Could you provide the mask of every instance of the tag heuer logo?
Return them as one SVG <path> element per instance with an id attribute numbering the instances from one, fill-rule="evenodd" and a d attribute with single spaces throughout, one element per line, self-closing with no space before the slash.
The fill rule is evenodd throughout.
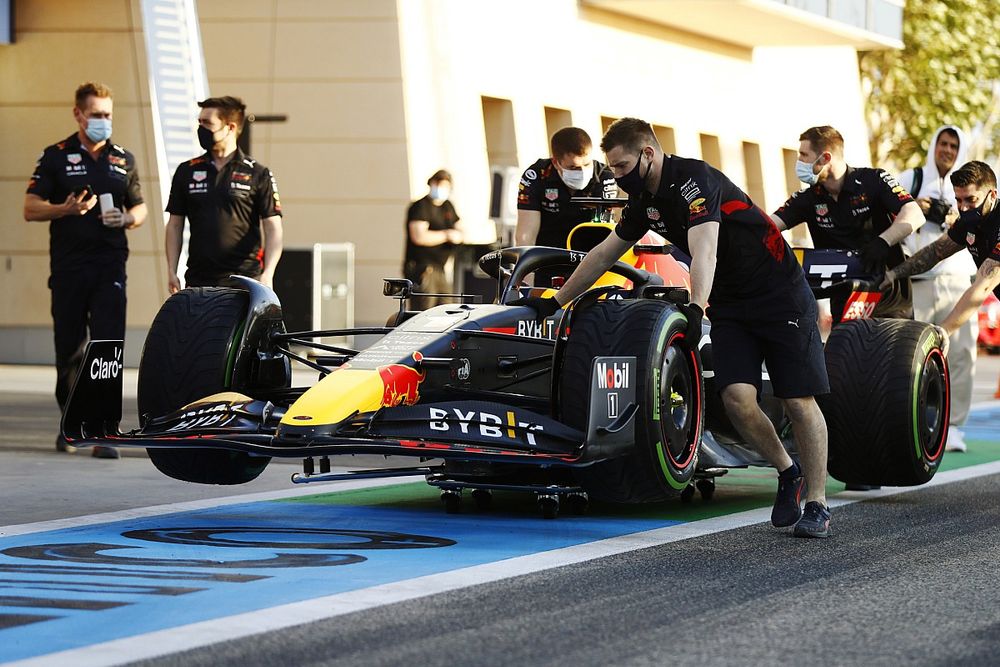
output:
<path id="1" fill-rule="evenodd" d="M 554 201 L 558 199 L 559 193 L 558 188 L 546 188 L 545 193 L 545 198 L 550 201 Z"/>
<path id="2" fill-rule="evenodd" d="M 817 216 L 826 216 L 829 212 L 827 203 L 819 203 L 821 204 L 816 204 L 815 209 Z"/>
<path id="3" fill-rule="evenodd" d="M 200 182 L 206 179 L 207 175 L 207 171 L 194 171 L 192 175 L 193 181 Z"/>
<path id="4" fill-rule="evenodd" d="M 647 217 L 652 220 L 659 221 L 660 217 L 660 213 L 658 209 L 653 207 L 647 207 Z"/>
<path id="5" fill-rule="evenodd" d="M 974 245 L 976 237 L 974 233 L 968 232 L 966 238 L 966 243 L 970 246 Z"/>
<path id="6" fill-rule="evenodd" d="M 79 164 L 82 160 L 82 156 L 78 153 L 71 153 L 67 155 L 67 159 L 69 163 L 74 165 Z"/>

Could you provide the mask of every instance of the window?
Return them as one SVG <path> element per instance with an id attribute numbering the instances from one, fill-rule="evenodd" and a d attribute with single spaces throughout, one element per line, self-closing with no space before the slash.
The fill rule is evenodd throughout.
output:
<path id="1" fill-rule="evenodd" d="M 659 125 L 652 125 L 653 132 L 662 149 L 665 153 L 672 154 L 676 153 L 676 145 L 675 136 L 673 128 Z"/>
<path id="2" fill-rule="evenodd" d="M 717 169 L 721 170 L 722 166 L 720 142 L 718 137 L 714 135 L 704 134 L 700 134 L 700 139 L 702 159 L 709 164 Z"/>
<path id="3" fill-rule="evenodd" d="M 488 161 L 491 166 L 517 166 L 517 152 L 512 104 L 510 100 L 483 96 L 482 103 Z"/>
<path id="4" fill-rule="evenodd" d="M 560 129 L 572 125 L 571 114 L 569 110 L 547 106 L 544 108 L 545 114 L 545 121 L 546 125 L 547 139 L 551 139 L 552 135 Z"/>
<path id="5" fill-rule="evenodd" d="M 760 148 L 758 144 L 750 142 L 743 142 L 742 147 L 745 172 L 746 192 L 757 206 L 763 209 L 765 208 L 764 186 L 762 168 Z"/>

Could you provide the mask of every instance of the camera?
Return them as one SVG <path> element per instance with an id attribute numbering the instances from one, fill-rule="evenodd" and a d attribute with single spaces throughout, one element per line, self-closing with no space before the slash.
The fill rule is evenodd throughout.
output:
<path id="1" fill-rule="evenodd" d="M 929 207 L 925 217 L 928 222 L 932 222 L 944 225 L 946 217 L 951 210 L 951 205 L 946 201 L 938 199 L 931 199 Z"/>

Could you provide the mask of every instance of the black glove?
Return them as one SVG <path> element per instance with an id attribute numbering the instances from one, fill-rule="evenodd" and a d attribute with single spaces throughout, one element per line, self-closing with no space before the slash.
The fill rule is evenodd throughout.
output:
<path id="1" fill-rule="evenodd" d="M 884 271 L 886 258 L 889 252 L 890 246 L 882 237 L 877 236 L 861 248 L 859 253 L 863 268 L 867 273 L 877 274 Z"/>
<path id="2" fill-rule="evenodd" d="M 551 316 L 562 307 L 554 297 L 545 298 L 537 296 L 524 297 L 508 302 L 508 305 L 517 306 L 525 306 L 534 309 L 537 314 L 537 321 L 540 322 Z"/>
<path id="3" fill-rule="evenodd" d="M 697 348 L 702 335 L 702 321 L 704 314 L 703 308 L 694 302 L 676 306 L 680 312 L 686 316 L 687 320 L 687 327 L 685 331 L 685 338 L 684 343 L 688 348 L 693 350 Z"/>

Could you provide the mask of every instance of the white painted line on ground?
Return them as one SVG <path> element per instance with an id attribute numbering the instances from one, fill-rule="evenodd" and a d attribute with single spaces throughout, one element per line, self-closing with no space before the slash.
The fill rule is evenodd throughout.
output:
<path id="1" fill-rule="evenodd" d="M 735 514 L 657 529 L 446 572 L 198 623 L 9 663 L 9 667 L 60 667 L 69 664 L 79 667 L 115 665 L 156 657 L 356 612 L 528 574 L 716 533 L 769 521 L 770 508 L 761 508 Z M 868 492 L 846 492 L 830 499 L 831 508 L 865 500 L 906 493 L 989 475 L 1000 473 L 1000 461 L 938 473 L 930 483 L 917 487 L 890 487 Z"/>

